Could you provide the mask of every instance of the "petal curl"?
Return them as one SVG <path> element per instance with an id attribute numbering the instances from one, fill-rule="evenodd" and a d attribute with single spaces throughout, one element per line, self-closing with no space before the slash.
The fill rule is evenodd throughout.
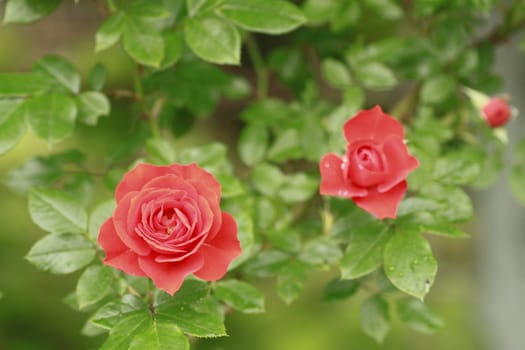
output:
<path id="1" fill-rule="evenodd" d="M 228 266 L 234 258 L 238 257 L 242 253 L 239 241 L 237 237 L 237 224 L 230 214 L 222 212 L 222 225 L 218 233 L 212 240 L 203 244 L 199 251 L 202 255 L 204 259 L 204 264 L 199 270 L 194 273 L 199 278 L 209 281 L 214 281 L 220 279 L 226 274 Z"/>
<path id="2" fill-rule="evenodd" d="M 368 110 L 362 110 L 344 124 L 344 134 L 346 141 L 350 144 L 362 140 L 373 140 L 380 144 L 389 136 L 395 135 L 404 140 L 404 130 L 402 125 L 400 122 L 389 115 L 383 112 L 380 106 L 377 105 Z"/>
<path id="3" fill-rule="evenodd" d="M 211 173 L 200 167 L 195 163 L 187 165 L 173 164 L 169 166 L 170 172 L 180 176 L 192 183 L 199 193 L 206 196 L 210 200 L 214 199 L 218 202 L 220 201 L 221 193 L 221 186 L 220 184 Z"/>
<path id="4" fill-rule="evenodd" d="M 121 254 L 113 257 L 104 259 L 104 264 L 108 265 L 121 270 L 128 274 L 136 276 L 146 276 L 145 272 L 141 268 L 138 262 L 139 256 L 130 250 L 127 250 Z"/>
<path id="5" fill-rule="evenodd" d="M 320 189 L 320 194 L 338 196 L 348 198 L 366 196 L 368 190 L 356 186 L 350 181 L 345 178 L 343 168 L 343 160 L 338 156 L 332 153 L 329 153 L 324 155 L 320 161 L 320 172 L 321 176 Z"/>
<path id="6" fill-rule="evenodd" d="M 169 173 L 169 167 L 163 166 L 156 166 L 151 164 L 143 163 L 139 163 L 132 169 L 124 175 L 122 180 L 118 185 L 115 192 L 115 198 L 117 203 L 128 193 L 134 191 L 138 191 L 148 182 L 152 179 Z"/>
<path id="7" fill-rule="evenodd" d="M 402 181 L 405 180 L 409 173 L 414 170 L 419 166 L 419 161 L 408 153 L 408 150 L 402 139 L 394 136 L 387 138 L 383 146 L 383 154 L 386 161 L 386 166 L 385 173 L 387 176 L 383 183 L 379 184 L 377 188 L 378 192 L 384 192 L 388 191 Z"/>
<path id="8" fill-rule="evenodd" d="M 101 225 L 99 233 L 97 240 L 100 246 L 102 247 L 106 254 L 106 257 L 113 257 L 122 253 L 130 249 L 122 242 L 122 241 L 118 236 L 114 227 L 113 218 L 109 218 Z"/>
<path id="9" fill-rule="evenodd" d="M 138 216 L 133 219 L 135 223 L 130 223 L 130 208 L 138 192 L 132 192 L 125 195 L 120 202 L 118 202 L 113 216 L 115 229 L 118 236 L 125 245 L 136 253 L 143 256 L 148 255 L 151 251 L 150 247 L 146 244 L 142 238 L 138 237 L 134 229 L 139 220 Z"/>
<path id="10" fill-rule="evenodd" d="M 403 181 L 386 192 L 381 193 L 376 190 L 369 190 L 369 194 L 364 197 L 360 197 L 352 198 L 356 205 L 380 219 L 389 218 L 396 218 L 397 214 L 397 209 L 400 202 L 407 189 L 407 181 Z"/>
<path id="11" fill-rule="evenodd" d="M 197 254 L 190 256 L 186 259 L 175 263 L 158 263 L 151 257 L 139 257 L 139 265 L 146 275 L 152 279 L 156 287 L 163 290 L 172 295 L 178 290 L 179 290 L 186 276 L 199 269 L 203 263 L 203 259 L 201 254 Z"/>

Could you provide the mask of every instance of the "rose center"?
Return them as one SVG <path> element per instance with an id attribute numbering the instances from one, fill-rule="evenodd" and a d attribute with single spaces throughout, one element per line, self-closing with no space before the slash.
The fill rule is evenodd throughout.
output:
<path id="1" fill-rule="evenodd" d="M 382 155 L 379 149 L 376 148 L 374 144 L 368 143 L 364 144 L 360 142 L 352 144 L 348 147 L 348 151 L 345 162 L 343 164 L 345 169 L 343 169 L 348 180 L 356 185 L 363 187 L 369 187 L 377 185 L 383 181 L 385 176 L 384 171 L 385 170 Z"/>
<path id="2" fill-rule="evenodd" d="M 368 170 L 373 171 L 383 171 L 383 166 L 380 154 L 377 150 L 369 146 L 362 146 L 356 150 L 356 159 L 359 163 L 362 166 Z"/>

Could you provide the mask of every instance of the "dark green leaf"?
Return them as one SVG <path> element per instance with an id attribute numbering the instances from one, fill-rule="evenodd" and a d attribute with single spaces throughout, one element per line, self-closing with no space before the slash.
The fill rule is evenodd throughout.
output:
<path id="1" fill-rule="evenodd" d="M 306 276 L 307 278 L 307 266 L 298 261 L 291 261 L 282 267 L 277 277 L 277 288 L 278 294 L 284 302 L 288 304 L 295 300 L 304 291 Z"/>
<path id="2" fill-rule="evenodd" d="M 324 77 L 327 82 L 336 88 L 343 88 L 349 86 L 351 83 L 351 77 L 350 73 L 345 65 L 341 62 L 335 59 L 329 58 L 323 60 L 321 65 L 321 69 Z"/>
<path id="3" fill-rule="evenodd" d="M 171 296 L 164 292 L 160 291 L 156 296 L 155 302 L 156 306 L 161 305 L 167 306 L 169 304 L 194 304 L 198 302 L 209 294 L 209 284 L 204 281 L 187 279 L 180 288 L 175 295 Z"/>
<path id="4" fill-rule="evenodd" d="M 434 280 L 437 270 L 437 263 L 433 255 L 429 244 L 425 238 L 416 230 L 412 229 L 396 232 L 390 239 L 386 245 L 384 251 L 384 269 L 387 276 L 394 286 L 406 293 L 422 300 L 429 290 Z"/>
<path id="5" fill-rule="evenodd" d="M 101 63 L 96 63 L 90 70 L 88 74 L 87 80 L 88 84 L 92 89 L 96 91 L 100 91 L 103 87 L 105 84 L 107 77 L 107 71 L 105 66 Z"/>
<path id="6" fill-rule="evenodd" d="M 77 234 L 50 234 L 38 241 L 30 250 L 26 258 L 28 260 L 38 268 L 43 271 L 55 274 L 67 274 L 78 270 L 90 263 L 95 256 L 96 253 L 93 245 L 82 236 Z"/>
<path id="7" fill-rule="evenodd" d="M 236 280 L 224 280 L 216 283 L 214 289 L 214 294 L 218 299 L 227 304 L 236 310 L 245 313 L 259 313 L 264 312 L 264 295 L 255 287 L 248 283 Z"/>
<path id="8" fill-rule="evenodd" d="M 443 223 L 427 224 L 423 225 L 422 228 L 423 232 L 427 233 L 446 237 L 451 238 L 466 238 L 470 237 L 469 235 L 460 229 L 450 224 L 441 222 Z"/>
<path id="9" fill-rule="evenodd" d="M 4 23 L 28 23 L 33 22 L 49 14 L 61 4 L 62 0 L 8 0 L 5 6 L 5 11 L 3 19 Z"/>
<path id="10" fill-rule="evenodd" d="M 361 324 L 363 331 L 377 342 L 382 343 L 390 329 L 390 325 L 389 306 L 387 302 L 379 296 L 374 296 L 362 303 L 361 310 Z"/>
<path id="11" fill-rule="evenodd" d="M 240 135 L 237 147 L 239 156 L 244 163 L 249 166 L 252 166 L 258 163 L 264 159 L 266 151 L 268 147 L 269 139 L 269 133 L 267 127 L 263 124 L 259 122 L 252 122 L 245 126 Z"/>
<path id="12" fill-rule="evenodd" d="M 165 9 L 160 1 L 154 0 L 129 0 L 125 2 L 121 8 L 125 13 L 133 17 L 138 17 L 153 20 L 158 20 L 166 18 L 172 14 L 167 10 Z"/>
<path id="13" fill-rule="evenodd" d="M 153 25 L 133 17 L 127 17 L 122 34 L 124 48 L 129 55 L 137 62 L 146 65 L 156 67 L 160 66 L 164 57 L 165 44 L 162 36 Z"/>
<path id="14" fill-rule="evenodd" d="M 358 278 L 376 270 L 383 263 L 383 251 L 386 243 L 391 236 L 391 233 L 388 228 L 382 221 L 372 221 L 369 223 L 361 226 L 351 231 L 351 234 L 346 251 L 341 261 L 342 278 L 349 279 L 353 279 Z"/>
<path id="15" fill-rule="evenodd" d="M 124 29 L 125 21 L 125 16 L 121 11 L 106 18 L 102 25 L 98 29 L 95 36 L 96 47 L 95 48 L 95 53 L 106 49 L 114 45 L 119 39 Z"/>
<path id="16" fill-rule="evenodd" d="M 427 305 L 416 299 L 411 298 L 409 299 L 401 299 L 396 302 L 397 312 L 400 319 L 419 332 L 430 334 L 442 329 L 444 326 L 442 319 L 435 313 L 429 309 Z"/>
<path id="17" fill-rule="evenodd" d="M 16 145 L 26 131 L 24 115 L 20 112 L 22 109 L 20 100 L 0 100 L 0 154 L 3 154 Z"/>
<path id="18" fill-rule="evenodd" d="M 365 3 L 367 7 L 371 9 L 379 16 L 385 19 L 393 20 L 398 19 L 403 16 L 403 11 L 401 7 L 393 0 L 367 0 L 363 3 Z"/>
<path id="19" fill-rule="evenodd" d="M 98 121 L 99 117 L 108 115 L 110 112 L 110 103 L 108 98 L 103 94 L 99 92 L 93 91 L 84 92 L 76 97 L 78 113 L 78 119 L 82 122 L 87 125 L 96 125 Z"/>
<path id="20" fill-rule="evenodd" d="M 126 294 L 119 300 L 112 300 L 100 308 L 91 316 L 89 321 L 98 327 L 109 330 L 115 326 L 124 315 L 131 313 L 135 311 L 147 308 L 147 304 L 141 299 L 136 296 L 130 294 Z"/>
<path id="21" fill-rule="evenodd" d="M 240 64 L 241 40 L 238 30 L 230 23 L 222 18 L 211 15 L 205 16 L 200 16 L 188 19 L 185 23 L 184 32 L 186 41 L 188 45 L 195 54 L 206 61 L 218 64 Z"/>
<path id="22" fill-rule="evenodd" d="M 77 110 L 76 105 L 72 97 L 63 94 L 55 93 L 46 95 L 42 95 L 35 97 L 24 104 L 24 113 L 29 124 L 38 136 L 46 140 L 50 145 L 54 144 L 70 135 L 73 131 Z"/>
<path id="23" fill-rule="evenodd" d="M 359 283 L 354 280 L 334 279 L 327 284 L 324 291 L 324 295 L 323 299 L 326 301 L 336 301 L 348 298 L 352 296 L 356 293 L 359 288 Z"/>
<path id="24" fill-rule="evenodd" d="M 160 66 L 161 69 L 167 68 L 173 65 L 178 62 L 182 55 L 184 47 L 184 43 L 182 33 L 179 31 L 175 31 L 171 32 L 167 32 L 163 34 L 165 45 L 164 57 L 162 62 Z"/>
<path id="25" fill-rule="evenodd" d="M 83 309 L 96 303 L 103 299 L 112 289 L 113 275 L 111 268 L 100 265 L 92 265 L 85 270 L 80 277 L 76 289 L 76 296 L 79 309 Z"/>
<path id="26" fill-rule="evenodd" d="M 304 23 L 306 19 L 300 10 L 293 4 L 287 1 L 279 0 L 226 0 L 220 7 L 220 12 L 226 17 L 241 27 L 250 31 L 271 34 L 281 34 L 292 30 Z"/>
<path id="27" fill-rule="evenodd" d="M 129 350 L 190 350 L 190 345 L 188 339 L 180 329 L 174 322 L 165 319 L 161 317 L 156 317 L 149 326 L 149 327 L 138 333 L 134 337 L 128 349 Z"/>
<path id="28" fill-rule="evenodd" d="M 52 83 L 48 78 L 37 73 L 0 73 L 0 97 L 24 97 L 43 92 L 52 87 Z"/>
<path id="29" fill-rule="evenodd" d="M 74 199 L 61 191 L 48 189 L 33 189 L 29 195 L 29 210 L 32 220 L 43 229 L 49 232 L 56 233 L 81 233 L 86 231 L 87 227 L 87 214 L 80 204 Z"/>
<path id="30" fill-rule="evenodd" d="M 98 350 L 121 350 L 128 349 L 132 341 L 135 336 L 144 332 L 151 327 L 152 320 L 151 315 L 148 310 L 144 309 L 126 314 L 121 318 L 119 320 L 111 330 L 108 338 Z"/>
<path id="31" fill-rule="evenodd" d="M 71 63 L 59 56 L 55 55 L 46 55 L 33 66 L 33 71 L 41 73 L 50 77 L 76 95 L 80 88 L 80 76 Z"/>

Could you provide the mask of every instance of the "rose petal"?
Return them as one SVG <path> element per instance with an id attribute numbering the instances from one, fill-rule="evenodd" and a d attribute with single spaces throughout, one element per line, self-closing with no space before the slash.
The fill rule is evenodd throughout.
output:
<path id="1" fill-rule="evenodd" d="M 361 208 L 380 219 L 389 218 L 395 218 L 397 214 L 397 208 L 407 188 L 407 181 L 403 181 L 386 192 L 381 193 L 374 190 L 369 190 L 369 194 L 364 197 L 359 197 L 353 198 L 354 202 Z"/>
<path id="2" fill-rule="evenodd" d="M 197 165 L 197 164 L 193 163 L 192 164 L 186 165 L 173 164 L 169 166 L 170 172 L 178 175 L 191 182 L 199 192 L 204 195 L 211 201 L 212 197 L 207 195 L 209 193 L 213 193 L 213 196 L 217 202 L 220 200 L 221 194 L 221 185 L 215 178 L 212 174 Z M 204 192 L 200 192 L 201 190 Z"/>
<path id="3" fill-rule="evenodd" d="M 160 176 L 164 175 L 169 172 L 169 168 L 165 166 L 157 166 L 149 164 L 144 163 L 140 163 L 131 170 L 124 175 L 122 181 L 118 185 L 115 192 L 115 198 L 118 203 L 124 196 L 130 192 L 139 190 L 148 182 L 152 179 Z"/>
<path id="4" fill-rule="evenodd" d="M 113 216 L 115 229 L 116 233 L 125 245 L 136 253 L 143 256 L 148 255 L 152 249 L 144 242 L 142 238 L 138 237 L 134 229 L 139 220 L 138 216 L 134 217 L 135 222 L 130 225 L 128 217 L 130 211 L 130 207 L 134 198 L 137 194 L 137 192 L 130 192 L 123 197 L 119 203 L 118 202 Z"/>
<path id="5" fill-rule="evenodd" d="M 109 218 L 101 225 L 97 241 L 106 253 L 106 257 L 112 257 L 120 254 L 130 249 L 122 242 L 122 240 L 118 236 L 115 230 L 113 219 Z"/>
<path id="6" fill-rule="evenodd" d="M 396 135 L 402 139 L 404 139 L 404 130 L 401 123 L 389 115 L 384 113 L 379 105 L 377 105 L 371 109 L 359 111 L 356 115 L 344 124 L 344 134 L 345 138 L 349 144 L 362 140 L 373 140 L 380 144 L 389 136 Z"/>
<path id="7" fill-rule="evenodd" d="M 405 180 L 409 173 L 419 166 L 419 161 L 408 153 L 408 150 L 402 139 L 395 137 L 388 137 L 383 146 L 383 154 L 386 161 L 386 165 L 385 174 L 387 174 L 386 180 L 377 187 L 378 192 L 384 192 L 388 191 L 402 181 Z"/>
<path id="8" fill-rule="evenodd" d="M 203 263 L 203 258 L 201 254 L 195 254 L 184 260 L 174 263 L 158 263 L 151 257 L 139 257 L 139 265 L 146 275 L 152 279 L 156 287 L 163 290 L 172 295 L 180 288 L 186 276 L 199 269 Z"/>
<path id="9" fill-rule="evenodd" d="M 323 195 L 330 195 L 339 196 L 347 198 L 366 196 L 368 190 L 356 186 L 344 177 L 343 162 L 341 158 L 333 153 L 330 153 L 323 156 L 320 162 L 320 171 L 321 175 L 320 192 Z"/>
<path id="10" fill-rule="evenodd" d="M 108 265 L 121 270 L 128 274 L 138 276 L 146 276 L 145 272 L 140 268 L 138 261 L 139 256 L 130 250 L 128 250 L 118 255 L 110 258 L 106 257 L 104 260 L 104 264 Z"/>
<path id="11" fill-rule="evenodd" d="M 214 281 L 219 279 L 224 276 L 231 261 L 242 253 L 239 241 L 237 237 L 237 224 L 230 214 L 223 212 L 222 215 L 222 226 L 214 239 L 203 244 L 199 251 L 202 255 L 204 259 L 204 264 L 199 270 L 194 273 L 199 278 L 210 281 Z"/>

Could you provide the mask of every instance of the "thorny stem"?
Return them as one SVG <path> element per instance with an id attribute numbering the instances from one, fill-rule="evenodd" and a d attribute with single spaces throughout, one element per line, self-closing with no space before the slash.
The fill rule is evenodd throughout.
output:
<path id="1" fill-rule="evenodd" d="M 262 99 L 266 98 L 268 94 L 268 73 L 261 53 L 254 36 L 247 32 L 245 40 L 247 50 L 254 69 L 256 74 L 257 81 L 256 85 L 257 93 L 257 98 Z"/>

